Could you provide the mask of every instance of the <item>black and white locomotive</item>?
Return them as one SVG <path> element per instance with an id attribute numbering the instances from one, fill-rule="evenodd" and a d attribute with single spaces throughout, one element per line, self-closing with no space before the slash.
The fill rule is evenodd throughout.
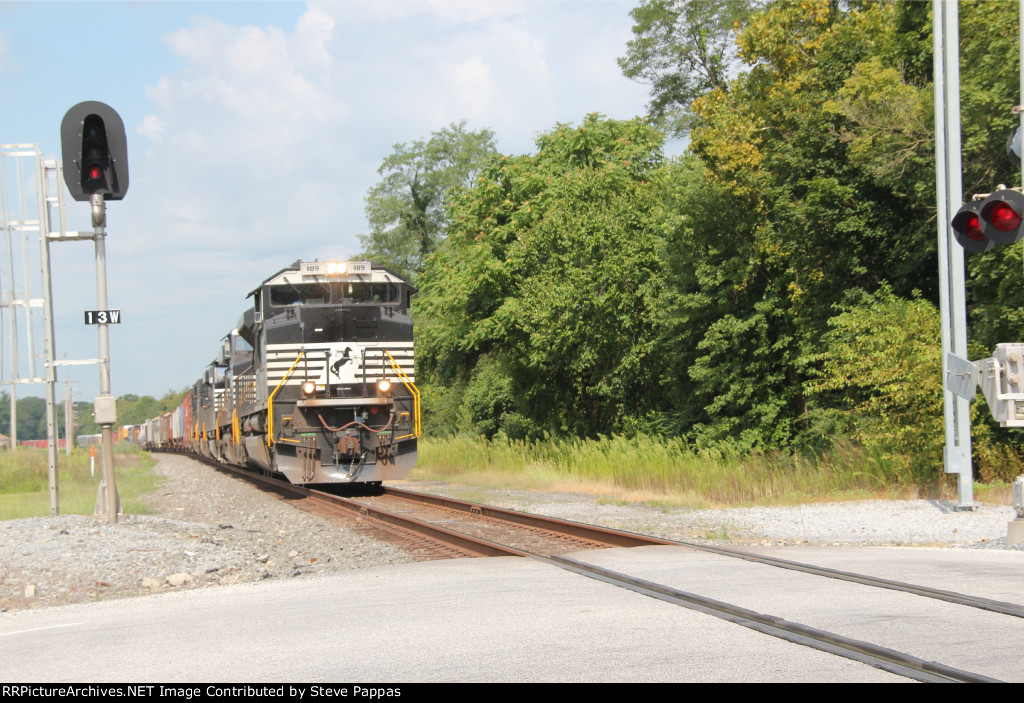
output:
<path id="1" fill-rule="evenodd" d="M 377 482 L 405 477 L 415 464 L 420 425 L 419 393 L 414 383 L 414 354 L 410 299 L 415 289 L 392 271 L 363 261 L 329 262 L 297 262 L 270 277 L 248 295 L 251 303 L 234 330 L 222 340 L 219 354 L 188 393 L 180 410 L 149 422 L 143 429 L 143 441 L 150 446 L 188 449 L 219 461 L 278 473 L 294 484 Z"/>

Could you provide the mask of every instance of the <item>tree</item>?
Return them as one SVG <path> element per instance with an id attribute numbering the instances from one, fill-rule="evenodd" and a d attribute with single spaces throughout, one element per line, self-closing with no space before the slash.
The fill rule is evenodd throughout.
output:
<path id="1" fill-rule="evenodd" d="M 496 152 L 493 132 L 487 129 L 467 131 L 464 121 L 434 132 L 428 140 L 395 144 L 393 153 L 385 158 L 378 172 L 383 179 L 369 191 L 366 197 L 366 215 L 372 231 L 360 237 L 364 249 L 360 256 L 394 268 L 399 273 L 413 279 L 422 272 L 426 259 L 445 237 L 447 225 L 445 207 L 452 190 L 469 185 L 477 173 Z"/>
<path id="2" fill-rule="evenodd" d="M 124 394 L 117 399 L 118 421 L 119 426 L 137 425 L 155 417 L 160 413 L 160 407 L 158 401 L 151 396 L 147 395 L 140 397 L 133 394 Z"/>
<path id="3" fill-rule="evenodd" d="M 866 296 L 856 304 L 839 307 L 837 315 L 829 321 L 830 330 L 825 336 L 825 349 L 816 359 L 820 369 L 807 384 L 812 396 L 837 392 L 852 424 L 850 436 L 861 444 L 881 449 L 907 482 L 929 483 L 937 479 L 936 467 L 941 466 L 943 445 L 941 375 L 941 348 L 936 343 L 939 333 L 939 315 L 935 307 L 916 294 L 911 300 L 896 297 L 884 286 L 876 295 Z"/>
<path id="4" fill-rule="evenodd" d="M 16 403 L 17 419 L 17 441 L 47 439 L 46 401 L 42 398 L 27 396 L 18 398 Z M 10 430 L 10 397 L 7 391 L 1 391 L 0 396 L 0 432 L 6 435 Z M 57 414 L 57 432 L 59 437 L 63 437 L 64 421 L 62 406 L 58 405 Z"/>
<path id="5" fill-rule="evenodd" d="M 625 77 L 651 84 L 651 102 L 648 109 L 652 119 L 677 136 L 683 136 L 688 130 L 692 115 L 689 107 L 695 99 L 710 90 L 727 88 L 729 72 L 735 61 L 735 30 L 744 23 L 756 3 L 746 0 L 644 0 L 630 12 L 634 22 L 633 39 L 628 42 L 626 56 L 617 60 Z"/>
<path id="6" fill-rule="evenodd" d="M 537 154 L 496 158 L 478 175 L 473 187 L 459 192 L 449 205 L 450 236 L 429 261 L 417 296 L 418 346 L 417 372 L 431 383 L 461 388 L 460 413 L 479 431 L 490 436 L 500 430 L 510 437 L 538 436 L 542 432 L 584 435 L 622 431 L 666 393 L 660 372 L 664 356 L 654 352 L 660 329 L 657 304 L 664 278 L 661 251 L 660 172 L 662 135 L 642 120 L 614 121 L 592 113 L 577 127 L 563 123 L 537 138 Z"/>

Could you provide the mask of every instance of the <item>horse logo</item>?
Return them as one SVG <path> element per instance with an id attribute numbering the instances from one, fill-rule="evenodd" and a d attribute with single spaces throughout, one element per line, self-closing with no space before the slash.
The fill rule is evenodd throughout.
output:
<path id="1" fill-rule="evenodd" d="M 346 347 L 342 356 L 337 359 L 330 367 L 331 372 L 340 379 L 339 370 L 343 366 L 352 360 L 351 354 L 352 350 L 351 347 Z"/>

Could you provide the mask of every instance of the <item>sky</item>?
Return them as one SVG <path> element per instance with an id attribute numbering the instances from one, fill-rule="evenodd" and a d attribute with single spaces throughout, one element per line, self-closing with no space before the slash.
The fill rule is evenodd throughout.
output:
<path id="1" fill-rule="evenodd" d="M 616 64 L 631 36 L 633 1 L 307 2 L 62 1 L 0 2 L 0 144 L 37 143 L 46 159 L 60 159 L 60 122 L 70 107 L 88 99 L 106 103 L 121 115 L 128 137 L 130 184 L 124 200 L 108 203 L 106 249 L 109 308 L 121 310 L 122 323 L 110 326 L 112 394 L 160 395 L 194 384 L 246 307 L 246 295 L 268 277 L 296 260 L 351 258 L 360 251 L 359 235 L 367 233 L 364 196 L 379 179 L 378 168 L 396 144 L 429 138 L 431 133 L 464 119 L 469 130 L 492 129 L 502 154 L 534 153 L 536 136 L 560 123 L 579 123 L 591 111 L 622 120 L 645 114 L 649 87 L 626 79 Z M 83 324 L 83 311 L 97 309 L 93 243 L 62 242 L 51 245 L 57 355 L 69 360 L 97 358 L 97 329 Z M 100 389 L 96 365 L 61 366 L 58 380 L 71 382 L 75 400 L 91 401 Z M 91 230 L 88 204 L 67 199 L 68 230 Z M 19 386 L 17 395 L 44 395 L 43 385 Z M 10 379 L 9 353 L 2 351 L 0 378 Z M 9 345 L 6 317 L 0 329 L 3 350 Z"/>

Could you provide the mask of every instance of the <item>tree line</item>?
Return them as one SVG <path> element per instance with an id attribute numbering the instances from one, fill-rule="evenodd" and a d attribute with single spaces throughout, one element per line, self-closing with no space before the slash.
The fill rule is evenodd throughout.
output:
<path id="1" fill-rule="evenodd" d="M 160 400 L 147 395 L 141 396 L 126 394 L 118 397 L 116 401 L 118 420 L 117 426 L 140 424 L 161 414 L 171 411 L 180 405 L 188 389 L 180 391 L 169 390 Z M 47 439 L 46 400 L 38 397 L 21 397 L 16 400 L 17 428 L 18 441 Z M 77 401 L 73 403 L 74 436 L 97 434 L 102 430 L 93 420 L 93 403 Z M 3 390 L 0 394 L 0 432 L 9 436 L 11 423 L 10 395 Z M 63 438 L 65 434 L 65 403 L 58 398 L 56 410 L 58 437 Z"/>
<path id="2" fill-rule="evenodd" d="M 933 481 L 940 473 L 943 440 L 935 188 L 931 2 L 642 0 L 632 12 L 633 36 L 619 62 L 625 76 L 651 84 L 649 116 L 616 121 L 595 113 L 545 131 L 531 154 L 498 154 L 490 131 L 452 125 L 419 142 L 398 145 L 381 167 L 382 181 L 366 196 L 371 232 L 363 237 L 364 255 L 396 268 L 416 282 L 417 373 L 431 434 L 465 432 L 516 439 L 643 433 L 683 438 L 696 447 L 723 443 L 742 450 L 827 451 L 839 442 L 869 450 L 904 469 L 909 480 Z M 989 192 L 999 183 L 1014 185 L 1019 172 L 1004 156 L 1019 85 L 1016 14 L 994 2 L 960 2 L 964 192 Z M 967 258 L 971 357 L 987 356 L 996 342 L 1019 339 L 1022 313 L 1021 248 L 1006 247 Z M 1019 472 L 1017 433 L 992 427 L 982 400 L 974 404 L 975 463 L 984 478 L 1006 478 Z M 685 156 L 666 159 L 663 150 L 667 138 L 690 140 Z"/>

